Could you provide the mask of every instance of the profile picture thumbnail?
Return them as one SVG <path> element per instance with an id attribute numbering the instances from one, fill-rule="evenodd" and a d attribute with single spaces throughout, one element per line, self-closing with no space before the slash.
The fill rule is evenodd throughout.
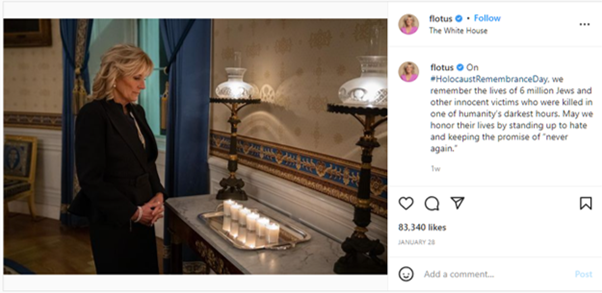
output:
<path id="1" fill-rule="evenodd" d="M 399 75 L 402 80 L 406 82 L 412 82 L 417 79 L 417 78 L 419 74 L 419 70 L 416 64 L 412 62 L 405 62 L 400 66 L 399 71 Z"/>
<path id="2" fill-rule="evenodd" d="M 403 33 L 407 35 L 411 35 L 415 33 L 418 29 L 419 28 L 419 24 L 418 20 L 414 15 L 410 14 L 405 14 L 407 15 L 402 16 L 399 21 L 399 27 L 402 33 Z"/>

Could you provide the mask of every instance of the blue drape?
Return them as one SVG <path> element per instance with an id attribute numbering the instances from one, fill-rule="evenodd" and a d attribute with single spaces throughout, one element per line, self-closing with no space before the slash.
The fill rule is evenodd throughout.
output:
<path id="1" fill-rule="evenodd" d="M 74 179 L 75 169 L 74 148 L 75 118 L 73 114 L 73 96 L 72 91 L 74 87 L 76 48 L 78 23 L 78 19 L 62 19 L 60 22 L 60 29 L 63 47 L 63 100 L 62 123 L 62 154 L 61 177 L 61 210 L 60 219 L 62 224 L 69 227 L 83 226 L 87 225 L 87 219 L 70 214 L 65 211 L 71 203 L 74 197 Z M 87 65 L 89 40 L 93 21 L 88 19 L 88 30 L 86 35 L 85 52 L 81 75 L 87 92 L 90 92 L 90 83 Z"/>
<path id="2" fill-rule="evenodd" d="M 168 197 L 174 197 L 204 194 L 209 193 L 209 172 L 207 163 L 209 140 L 209 112 L 211 45 L 211 20 L 204 20 L 196 19 L 169 69 L 169 89 L 165 180 Z M 183 19 L 169 20 L 161 19 L 160 24 L 160 29 L 167 55 L 170 59 L 187 27 L 191 20 Z M 169 245 L 171 240 L 169 233 L 166 229 L 163 237 L 165 245 Z M 187 257 L 187 253 L 182 257 L 186 261 Z M 169 273 L 167 265 L 164 272 Z M 165 227 L 169 225 L 166 220 Z"/>

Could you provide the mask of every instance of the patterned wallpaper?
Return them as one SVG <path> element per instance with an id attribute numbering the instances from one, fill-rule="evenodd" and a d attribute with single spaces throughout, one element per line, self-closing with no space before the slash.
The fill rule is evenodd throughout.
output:
<path id="1" fill-rule="evenodd" d="M 352 116 L 325 112 L 327 103 L 341 103 L 337 96 L 339 87 L 345 82 L 360 75 L 360 65 L 356 58 L 367 53 L 370 27 L 377 25 L 381 30 L 382 54 L 386 56 L 386 20 L 214 20 L 214 34 L 212 78 L 213 88 L 228 79 L 224 68 L 233 65 L 234 51 L 242 52 L 242 67 L 248 68 L 244 80 L 253 84 L 259 89 L 263 104 L 249 106 L 239 112 L 242 122 L 238 130 L 241 135 L 324 154 L 356 162 L 360 161 L 361 149 L 355 145 L 362 134 L 362 126 Z M 373 166 L 387 169 L 387 123 L 377 129 L 376 135 L 381 146 L 374 151 Z M 212 105 L 211 129 L 226 132 L 230 131 L 228 122 L 229 111 L 224 105 Z"/>
<path id="2" fill-rule="evenodd" d="M 4 111 L 11 112 L 62 113 L 62 108 L 63 81 L 62 72 L 62 47 L 60 37 L 60 31 L 58 18 L 51 20 L 52 42 L 52 47 L 10 48 L 4 48 Z"/>

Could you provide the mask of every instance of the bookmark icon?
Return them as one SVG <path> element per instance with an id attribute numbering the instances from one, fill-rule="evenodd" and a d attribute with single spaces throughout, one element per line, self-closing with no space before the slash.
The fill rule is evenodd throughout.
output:
<path id="1" fill-rule="evenodd" d="M 592 197 L 581 197 L 580 200 L 580 210 L 583 210 L 585 208 L 590 208 L 588 209 L 592 210 Z"/>
<path id="2" fill-rule="evenodd" d="M 458 210 L 462 204 L 465 198 L 466 197 L 451 197 L 452 201 L 454 201 L 457 211 Z"/>

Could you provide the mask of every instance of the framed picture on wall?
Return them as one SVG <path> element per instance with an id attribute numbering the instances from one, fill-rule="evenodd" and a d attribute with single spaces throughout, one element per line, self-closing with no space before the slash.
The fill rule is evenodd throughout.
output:
<path id="1" fill-rule="evenodd" d="M 51 30 L 51 23 L 49 19 L 4 19 L 4 47 L 27 47 L 50 46 L 52 45 Z"/>

